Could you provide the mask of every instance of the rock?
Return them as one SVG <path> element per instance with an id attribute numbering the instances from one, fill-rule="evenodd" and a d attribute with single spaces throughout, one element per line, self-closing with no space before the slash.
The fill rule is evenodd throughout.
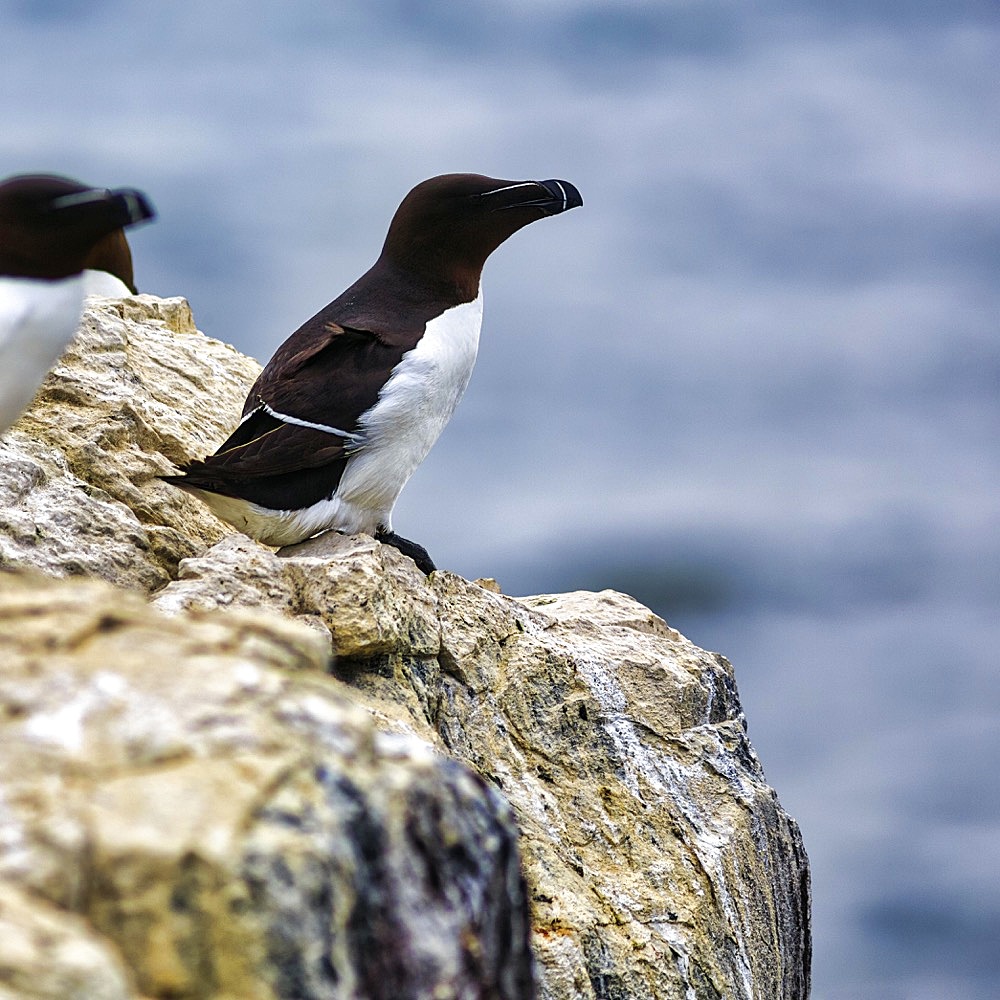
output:
<path id="1" fill-rule="evenodd" d="M 111 944 L 104 940 L 80 917 L 5 883 L 0 883 L 0 1000 L 64 1000 L 68 998 L 94 1000 L 129 1000 L 136 995 L 130 988 L 128 972 Z"/>
<path id="2" fill-rule="evenodd" d="M 5 561 L 62 576 L 84 573 L 133 590 L 122 594 L 97 581 L 3 581 L 23 663 L 13 674 L 0 657 L 0 689 L 16 739 L 0 743 L 13 756 L 0 767 L 16 833 L 0 831 L 0 883 L 77 915 L 84 930 L 148 992 L 181 997 L 531 996 L 529 955 L 522 941 L 518 857 L 528 883 L 538 994 L 543 1000 L 671 998 L 806 998 L 809 990 L 809 873 L 801 836 L 769 787 L 749 742 L 730 663 L 698 648 L 633 599 L 610 591 L 512 599 L 492 579 L 471 583 L 445 571 L 426 577 L 401 553 L 366 536 L 327 535 L 275 552 L 227 529 L 200 504 L 152 478 L 175 462 L 212 451 L 234 423 L 256 365 L 194 331 L 183 301 L 141 298 L 91 305 L 81 337 L 7 440 L 10 462 L 0 465 L 0 551 Z M 506 800 L 521 832 L 514 844 Z"/>
<path id="3" fill-rule="evenodd" d="M 434 656 L 440 647 L 436 602 L 425 577 L 408 557 L 363 535 L 347 537 L 334 533 L 327 534 L 278 550 L 285 576 L 292 584 L 298 597 L 300 612 L 321 617 L 331 634 L 334 654 L 341 657 L 369 657 L 393 652 L 404 646 L 418 656 Z"/>
<path id="4" fill-rule="evenodd" d="M 30 408 L 0 441 L 0 564 L 31 565 L 57 576 L 88 574 L 149 593 L 173 579 L 179 559 L 193 555 L 231 531 L 196 500 L 154 478 L 173 469 L 173 463 L 212 452 L 238 420 L 245 395 L 260 369 L 256 362 L 196 331 L 187 302 L 142 295 L 119 300 L 90 299 L 76 338 L 45 381 Z"/>
<path id="5" fill-rule="evenodd" d="M 263 606 L 294 617 L 324 633 L 333 653 L 340 657 L 363 657 L 388 653 L 406 644 L 417 655 L 435 656 L 440 646 L 436 601 L 425 577 L 407 557 L 365 535 L 345 536 L 332 532 L 275 552 L 236 532 L 219 541 L 200 556 L 181 560 L 177 579 L 157 593 L 152 603 L 165 612 L 240 606 Z"/>
<path id="6" fill-rule="evenodd" d="M 311 630 L 267 614 L 165 618 L 140 599 L 97 581 L 57 581 L 0 573 L 0 771 L 4 776 L 0 848 L 0 976 L 23 997 L 168 997 L 493 997 L 520 1000 L 533 994 L 528 901 L 518 861 L 516 826 L 502 796 L 474 773 L 415 739 L 381 734 L 338 682 L 322 674 L 327 651 Z"/>

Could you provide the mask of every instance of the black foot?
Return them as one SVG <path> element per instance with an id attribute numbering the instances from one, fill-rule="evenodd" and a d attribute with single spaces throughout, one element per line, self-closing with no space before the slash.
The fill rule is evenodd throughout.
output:
<path id="1" fill-rule="evenodd" d="M 374 535 L 379 542 L 395 547 L 403 554 L 413 559 L 418 569 L 427 575 L 433 572 L 436 568 L 426 549 L 418 544 L 402 537 L 394 532 L 388 532 L 380 530 Z"/>

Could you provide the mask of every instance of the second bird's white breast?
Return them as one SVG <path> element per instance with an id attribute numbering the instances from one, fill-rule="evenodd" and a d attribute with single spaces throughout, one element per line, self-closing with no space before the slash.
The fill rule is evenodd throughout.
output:
<path id="1" fill-rule="evenodd" d="M 132 293 L 130 288 L 119 278 L 105 271 L 88 269 L 83 272 L 83 287 L 85 296 L 97 296 L 113 298 L 131 297 Z"/>
<path id="2" fill-rule="evenodd" d="M 452 415 L 468 384 L 476 359 L 482 319 L 482 293 L 475 300 L 449 309 L 428 323 L 424 335 L 415 347 L 404 355 L 381 390 L 377 402 L 359 420 L 359 432 L 365 442 L 361 451 L 349 462 L 336 493 L 342 500 L 385 512 L 386 521 L 403 486 L 429 451 Z"/>
<path id="3" fill-rule="evenodd" d="M 78 326 L 83 298 L 83 279 L 79 275 L 54 281 L 26 278 L 0 277 L 0 433 L 7 428 L 30 402 L 39 385 L 71 340 Z"/>

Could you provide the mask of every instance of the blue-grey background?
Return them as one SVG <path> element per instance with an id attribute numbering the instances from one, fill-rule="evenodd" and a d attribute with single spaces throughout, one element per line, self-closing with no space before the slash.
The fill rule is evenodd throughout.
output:
<path id="1" fill-rule="evenodd" d="M 161 219 L 132 237 L 141 289 L 189 297 L 202 330 L 264 360 L 285 336 L 372 263 L 398 199 L 419 179 L 458 169 L 517 179 L 567 177 L 582 189 L 585 208 L 519 232 L 487 265 L 485 330 L 475 377 L 457 416 L 398 504 L 396 529 L 425 543 L 439 564 L 468 576 L 495 575 L 509 594 L 613 586 L 640 596 L 695 641 L 734 660 L 753 740 L 784 805 L 801 823 L 814 870 L 815 1000 L 968 1000 L 998 996 L 1000 972 L 1000 638 L 998 258 L 1000 254 L 1000 10 L 995 1 L 701 0 L 482 0 L 387 3 L 0 1 L 0 172 L 61 171 L 97 184 L 135 184 L 152 194 Z"/>

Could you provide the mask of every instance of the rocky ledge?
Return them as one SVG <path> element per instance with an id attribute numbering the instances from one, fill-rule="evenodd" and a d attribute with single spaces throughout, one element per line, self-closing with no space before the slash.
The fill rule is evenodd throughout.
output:
<path id="1" fill-rule="evenodd" d="M 407 558 L 365 536 L 325 536 L 276 552 L 231 531 L 196 501 L 156 480 L 175 463 L 211 451 L 235 422 L 257 364 L 197 331 L 183 299 L 90 300 L 78 337 L 25 414 L 0 443 L 0 786 L 0 998 L 398 999 L 402 998 L 796 1000 L 809 996 L 809 870 L 798 827 L 781 809 L 748 740 L 730 663 L 700 649 L 635 601 L 613 591 L 510 598 L 489 581 L 470 582 L 444 571 L 425 578 Z"/>

